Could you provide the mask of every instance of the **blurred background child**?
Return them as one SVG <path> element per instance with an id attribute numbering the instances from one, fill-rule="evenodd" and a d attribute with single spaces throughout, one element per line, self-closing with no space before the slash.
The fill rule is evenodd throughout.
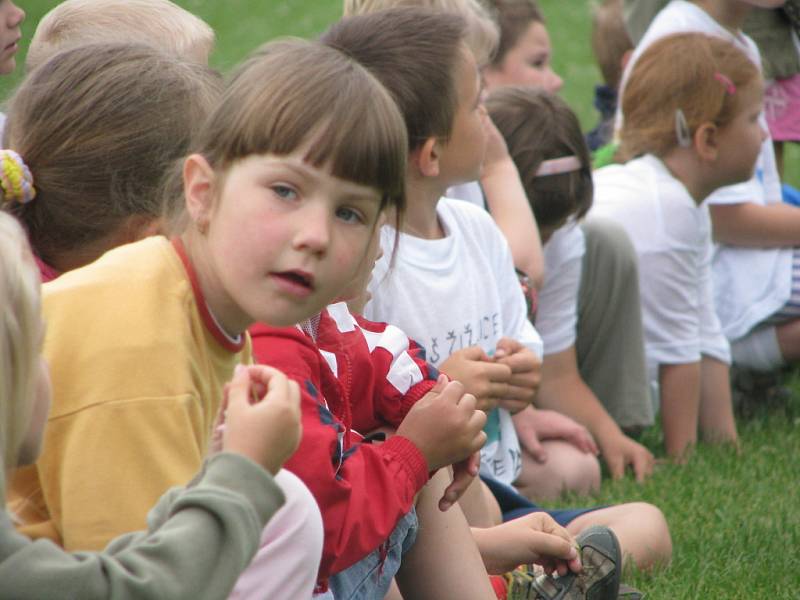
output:
<path id="1" fill-rule="evenodd" d="M 213 29 L 200 18 L 168 0 L 64 0 L 39 20 L 26 57 L 26 69 L 30 71 L 47 60 L 54 53 L 73 46 L 106 41 L 148 44 L 182 58 L 206 65 L 214 45 L 215 38 Z"/>
<path id="2" fill-rule="evenodd" d="M 564 101 L 540 88 L 505 87 L 493 90 L 487 102 L 488 112 L 503 134 L 520 172 L 525 174 L 523 182 L 545 242 L 546 277 L 541 292 L 539 309 L 535 323 L 543 338 L 545 351 L 542 370 L 542 380 L 536 402 L 539 407 L 566 414 L 587 427 L 596 441 L 614 476 L 622 476 L 627 462 L 631 462 L 639 481 L 653 472 L 653 457 L 646 449 L 625 436 L 583 380 L 578 369 L 575 351 L 579 289 L 585 247 L 583 231 L 578 223 L 592 205 L 593 189 L 590 158 L 577 118 Z M 542 428 L 543 432 L 560 429 L 552 426 Z M 563 438 L 574 444 L 575 440 L 566 434 Z"/>
<path id="3" fill-rule="evenodd" d="M 711 226 L 704 200 L 719 187 L 749 180 L 767 134 L 758 121 L 763 107 L 763 83 L 756 66 L 744 53 L 725 40 L 697 33 L 668 36 L 654 43 L 637 62 L 626 82 L 622 103 L 625 119 L 621 135 L 620 158 L 629 162 L 600 169 L 595 175 L 596 203 L 590 214 L 612 218 L 624 226 L 638 251 L 649 377 L 658 384 L 666 453 L 680 460 L 697 440 L 698 426 L 705 439 L 715 442 L 735 442 L 737 438 L 728 379 L 729 347 L 714 309 L 711 270 Z M 673 90 L 668 99 L 658 91 L 657 82 Z"/>
<path id="4" fill-rule="evenodd" d="M 800 209 L 782 201 L 781 183 L 771 138 L 764 141 L 752 179 L 747 182 L 721 188 L 709 197 L 708 201 L 716 246 L 713 261 L 715 307 L 725 334 L 730 342 L 734 366 L 769 372 L 800 358 L 800 261 L 796 250 L 800 229 Z M 642 52 L 661 37 L 678 32 L 701 32 L 722 38 L 738 46 L 760 70 L 761 60 L 758 46 L 741 29 L 755 7 L 780 8 L 784 0 L 771 0 L 765 3 L 746 0 L 706 0 L 694 2 L 674 0 L 657 15 L 638 44 L 627 68 L 631 69 Z M 767 128 L 766 114 L 761 114 L 762 125 Z"/>
<path id="5" fill-rule="evenodd" d="M 593 103 L 600 115 L 599 123 L 587 134 L 587 143 L 593 153 L 613 140 L 615 114 L 617 110 L 619 86 L 625 66 L 634 46 L 626 29 L 623 14 L 623 0 L 605 0 L 593 8 L 592 19 L 591 48 L 603 79 L 603 84 L 595 86 L 594 99 Z"/>

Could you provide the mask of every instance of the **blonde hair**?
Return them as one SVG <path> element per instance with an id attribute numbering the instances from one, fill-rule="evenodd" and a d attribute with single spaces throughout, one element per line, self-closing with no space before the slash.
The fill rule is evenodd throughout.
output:
<path id="1" fill-rule="evenodd" d="M 623 72 L 622 61 L 626 52 L 631 51 L 634 47 L 624 23 L 623 12 L 623 0 L 603 0 L 593 11 L 591 42 L 594 55 L 606 85 L 613 89 L 618 88 Z"/>
<path id="2" fill-rule="evenodd" d="M 428 8 L 435 11 L 456 14 L 463 18 L 466 24 L 465 42 L 472 52 L 479 66 L 483 66 L 490 63 L 498 47 L 500 40 L 500 29 L 490 13 L 479 0 L 344 0 L 344 16 L 354 16 L 393 8 L 414 7 Z"/>
<path id="3" fill-rule="evenodd" d="M 191 148 L 204 157 L 224 181 L 224 173 L 237 161 L 251 155 L 270 154 L 284 156 L 302 149 L 306 152 L 304 160 L 315 167 L 328 166 L 334 176 L 381 191 L 380 210 L 391 206 L 401 215 L 405 200 L 405 180 L 408 143 L 403 117 L 389 94 L 372 74 L 347 55 L 320 42 L 293 39 L 271 42 L 260 48 L 235 71 L 215 109 L 197 130 Z M 182 199 L 181 165 L 176 165 L 165 193 L 164 213 L 170 218 L 172 231 L 181 232 L 188 224 Z"/>
<path id="4" fill-rule="evenodd" d="M 26 69 L 31 71 L 56 53 L 67 48 L 89 43 L 113 42 L 143 43 L 174 54 L 182 58 L 206 64 L 215 41 L 214 33 L 210 26 L 198 17 L 168 0 L 67 0 L 59 4 L 41 19 L 31 41 L 26 60 Z"/>
<path id="5" fill-rule="evenodd" d="M 16 467 L 17 456 L 29 429 L 38 370 L 38 358 L 40 349 L 41 307 L 39 275 L 29 249 L 23 229 L 12 216 L 0 212 L 0 305 L 2 309 L 0 316 L 0 442 L 6 474 Z"/>
<path id="6" fill-rule="evenodd" d="M 762 81 L 758 67 L 739 49 L 731 43 L 720 38 L 699 33 L 681 33 L 660 39 L 647 49 L 637 61 L 625 82 L 621 104 L 624 118 L 620 134 L 621 142 L 616 158 L 623 162 L 647 153 L 661 157 L 679 144 L 676 121 L 681 113 L 685 119 L 689 135 L 693 136 L 698 127 L 709 122 L 723 128 L 733 120 L 740 108 L 738 100 L 741 96 L 741 90 Z"/>
<path id="7" fill-rule="evenodd" d="M 26 227 L 33 249 L 44 261 L 53 266 L 68 253 L 85 252 L 98 245 L 99 255 L 108 249 L 106 242 L 133 215 L 156 219 L 161 216 L 161 187 L 165 173 L 187 151 L 193 128 L 201 124 L 219 98 L 222 85 L 220 77 L 206 66 L 182 60 L 146 45 L 116 44 L 94 44 L 64 50 L 30 73 L 9 101 L 3 144 L 18 153 L 32 173 L 37 197 L 28 203 L 6 202 L 2 208 L 14 214 Z"/>

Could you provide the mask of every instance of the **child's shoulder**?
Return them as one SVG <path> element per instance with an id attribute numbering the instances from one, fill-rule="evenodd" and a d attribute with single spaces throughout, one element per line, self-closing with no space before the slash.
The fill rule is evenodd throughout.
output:
<path id="1" fill-rule="evenodd" d="M 442 197 L 437 207 L 437 211 L 447 227 L 451 229 L 456 228 L 464 234 L 474 233 L 491 238 L 505 239 L 490 214 L 484 209 L 467 201 L 444 197 Z"/>
<path id="2" fill-rule="evenodd" d="M 43 286 L 43 297 L 46 306 L 53 298 L 63 298 L 72 295 L 83 295 L 88 303 L 92 298 L 87 295 L 100 290 L 120 288 L 120 292 L 146 292 L 149 288 L 142 289 L 139 285 L 150 280 L 180 275 L 180 261 L 167 239 L 158 235 L 137 242 L 120 246 L 109 251 L 92 263 L 64 274 Z"/>
<path id="3" fill-rule="evenodd" d="M 712 34 L 721 27 L 707 12 L 692 2 L 685 0 L 674 0 L 656 15 L 639 44 L 647 45 L 656 38 L 675 33 L 684 32 L 690 30 L 702 30 Z"/>
<path id="4" fill-rule="evenodd" d="M 634 213 L 638 214 L 649 211 L 656 198 L 661 174 L 658 165 L 660 161 L 648 155 L 631 160 L 624 164 L 609 165 L 593 172 L 594 192 L 594 201 L 589 213 L 594 216 L 622 216 L 627 219 L 634 218 Z"/>

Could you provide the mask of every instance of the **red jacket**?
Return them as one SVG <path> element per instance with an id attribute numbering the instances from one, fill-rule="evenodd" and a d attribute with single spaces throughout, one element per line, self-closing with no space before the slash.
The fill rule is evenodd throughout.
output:
<path id="1" fill-rule="evenodd" d="M 424 360 L 424 350 L 395 327 L 371 322 L 352 316 L 343 302 L 328 307 L 319 317 L 314 339 L 298 327 L 278 328 L 257 324 L 250 329 L 256 361 L 279 369 L 300 385 L 303 434 L 299 448 L 284 466 L 303 480 L 316 499 L 322 514 L 325 536 L 317 590 L 326 590 L 328 577 L 354 564 L 385 543 L 401 517 L 412 508 L 415 496 L 429 479 L 428 467 L 420 450 L 406 438 L 394 435 L 384 444 L 372 445 L 362 437 L 381 426 L 398 427 L 413 404 L 434 386 L 439 372 Z"/>

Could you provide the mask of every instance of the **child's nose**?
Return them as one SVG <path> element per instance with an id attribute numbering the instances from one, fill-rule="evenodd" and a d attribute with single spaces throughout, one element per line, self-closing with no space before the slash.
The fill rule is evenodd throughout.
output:
<path id="1" fill-rule="evenodd" d="M 8 23 L 10 27 L 16 27 L 20 25 L 24 20 L 26 16 L 25 10 L 9 1 L 11 4 L 11 11 L 9 14 L 9 18 Z"/>
<path id="2" fill-rule="evenodd" d="M 305 250 L 314 253 L 320 253 L 326 250 L 330 241 L 330 219 L 327 211 L 319 207 L 309 207 L 304 213 L 299 220 L 297 233 L 295 237 L 295 248 Z"/>
<path id="3" fill-rule="evenodd" d="M 554 71 L 551 68 L 549 71 L 549 80 L 548 91 L 554 94 L 558 93 L 561 89 L 563 85 L 563 79 Z"/>

